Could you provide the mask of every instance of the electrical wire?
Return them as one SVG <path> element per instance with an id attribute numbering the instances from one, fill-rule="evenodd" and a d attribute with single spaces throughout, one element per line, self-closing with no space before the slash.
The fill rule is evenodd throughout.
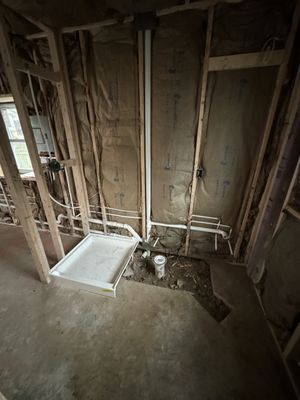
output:
<path id="1" fill-rule="evenodd" d="M 74 206 L 74 207 L 66 205 L 62 203 L 57 200 L 49 193 L 49 197 L 50 197 L 52 201 L 64 208 L 71 209 L 80 209 L 80 207 L 78 206 Z"/>

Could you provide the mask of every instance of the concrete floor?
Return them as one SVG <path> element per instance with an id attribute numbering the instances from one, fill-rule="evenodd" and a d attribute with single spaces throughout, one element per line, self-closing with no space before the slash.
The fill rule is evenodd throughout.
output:
<path id="1" fill-rule="evenodd" d="M 212 265 L 212 275 L 215 291 L 233 307 L 231 314 L 221 324 L 217 324 L 188 292 L 171 290 L 124 280 L 120 282 L 117 299 L 105 299 L 89 293 L 51 284 L 47 286 L 38 282 L 30 254 L 20 228 L 0 225 L 0 389 L 8 400 L 67 400 L 71 399 L 96 400 L 247 400 L 283 400 L 294 399 L 289 382 L 257 301 L 256 296 L 243 269 L 220 263 Z M 48 235 L 42 234 L 51 259 L 52 251 Z M 69 250 L 73 245 L 74 239 L 64 236 L 65 247 Z"/>

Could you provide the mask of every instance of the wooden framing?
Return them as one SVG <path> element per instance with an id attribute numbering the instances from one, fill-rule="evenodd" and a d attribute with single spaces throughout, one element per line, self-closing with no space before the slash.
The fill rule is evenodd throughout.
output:
<path id="1" fill-rule="evenodd" d="M 88 220 L 90 213 L 88 201 L 86 184 L 83 172 L 83 168 L 79 142 L 79 135 L 78 130 L 72 97 L 71 89 L 68 75 L 65 55 L 62 35 L 58 31 L 49 31 L 47 32 L 50 51 L 53 64 L 54 72 L 60 72 L 61 76 L 61 82 L 57 84 L 58 94 L 62 112 L 70 158 L 76 160 L 76 165 L 72 167 L 76 189 L 77 196 L 80 207 L 83 231 L 86 236 L 89 232 L 89 222 Z"/>
<path id="2" fill-rule="evenodd" d="M 187 225 L 187 232 L 185 244 L 185 255 L 188 254 L 190 238 L 190 230 L 193 212 L 194 208 L 195 198 L 197 186 L 197 171 L 199 167 L 200 157 L 200 150 L 204 133 L 203 130 L 203 124 L 206 96 L 208 77 L 208 70 L 213 27 L 214 7 L 208 9 L 208 19 L 207 26 L 206 39 L 205 52 L 203 61 L 201 82 L 200 97 L 199 107 L 198 124 L 196 138 L 196 142 L 194 159 L 193 172 L 190 202 Z"/>
<path id="3" fill-rule="evenodd" d="M 239 254 L 240 249 L 247 223 L 249 214 L 254 196 L 264 157 L 267 145 L 274 119 L 282 87 L 285 83 L 287 68 L 294 42 L 295 37 L 299 22 L 300 7 L 300 3 L 298 2 L 295 10 L 291 27 L 284 52 L 284 56 L 283 61 L 280 66 L 277 75 L 275 87 L 269 109 L 257 156 L 252 168 L 248 185 L 245 194 L 239 217 L 239 222 L 240 226 L 234 251 L 234 257 L 237 258 Z"/>
<path id="4" fill-rule="evenodd" d="M 300 166 L 300 158 L 299 158 L 292 178 L 286 195 L 285 198 L 282 209 L 275 228 L 273 236 L 275 235 L 279 227 L 280 226 L 284 216 L 284 210 L 288 208 L 288 205 L 292 191 L 294 187 L 296 181 Z"/>
<path id="5" fill-rule="evenodd" d="M 300 220 L 300 212 L 299 212 L 290 206 L 287 206 L 286 209 L 287 212 L 295 218 L 299 220 Z"/>
<path id="6" fill-rule="evenodd" d="M 158 17 L 173 14 L 179 12 L 187 11 L 192 10 L 206 10 L 210 8 L 213 8 L 217 4 L 226 2 L 226 0 L 204 0 L 191 2 L 188 0 L 183 4 L 175 6 L 168 7 L 157 11 L 156 14 Z M 239 0 L 242 1 L 244 0 Z"/>
<path id="7" fill-rule="evenodd" d="M 290 358 L 293 351 L 297 345 L 300 341 L 300 324 L 298 324 L 292 335 L 287 344 L 284 350 L 283 355 L 286 359 L 288 359 Z"/>
<path id="8" fill-rule="evenodd" d="M 3 120 L 3 119 L 0 113 L 0 163 L 4 173 L 6 181 L 9 187 L 10 192 L 15 205 L 17 214 L 20 221 L 28 244 L 30 249 L 40 278 L 42 282 L 48 283 L 50 282 L 49 273 L 49 266 L 42 242 L 35 222 L 22 180 L 21 180 L 14 156 L 11 147 Z"/>
<path id="9" fill-rule="evenodd" d="M 279 147 L 279 152 L 275 160 L 274 165 L 269 175 L 265 189 L 259 205 L 259 212 L 255 221 L 254 227 L 253 227 L 249 243 L 247 247 L 246 256 L 247 258 L 250 253 L 257 239 L 258 234 L 262 224 L 265 214 L 272 192 L 280 166 L 286 145 L 288 141 L 294 120 L 299 106 L 300 100 L 300 68 L 299 66 L 296 78 L 294 84 L 292 93 L 290 98 L 289 103 L 285 116 L 282 134 L 281 135 L 282 139 L 280 140 Z"/>
<path id="10" fill-rule="evenodd" d="M 28 72 L 33 76 L 40 78 L 56 83 L 60 82 L 60 76 L 59 72 L 54 72 L 38 65 L 27 61 L 22 59 L 22 58 L 15 56 L 14 56 L 12 60 L 12 63 L 15 69 L 22 72 L 28 73 Z"/>
<path id="11" fill-rule="evenodd" d="M 211 71 L 221 71 L 225 70 L 255 68 L 273 66 L 279 65 L 283 62 L 284 54 L 284 50 L 275 50 L 273 51 L 266 52 L 246 53 L 233 55 L 212 57 L 209 58 L 209 64 L 208 69 L 211 73 Z"/>
<path id="12" fill-rule="evenodd" d="M 199 0 L 201 1 L 187 2 L 184 4 L 169 7 L 162 9 L 156 11 L 156 15 L 159 17 L 176 13 L 181 12 L 192 10 L 206 10 L 215 5 L 221 3 L 225 3 L 227 0 Z M 116 18 L 108 19 L 93 23 L 81 25 L 66 27 L 62 28 L 61 31 L 62 34 L 67 33 L 71 33 L 79 31 L 98 29 L 102 27 L 130 23 L 134 21 L 134 16 L 130 15 L 122 18 Z M 25 16 L 24 18 L 28 19 L 32 23 L 36 25 L 40 28 L 42 32 L 27 35 L 26 38 L 30 40 L 43 38 L 47 37 L 44 27 L 39 26 L 36 22 L 29 18 Z"/>
<path id="13" fill-rule="evenodd" d="M 22 89 L 20 78 L 13 65 L 13 59 L 12 48 L 7 30 L 5 21 L 2 14 L 0 16 L 0 49 L 5 73 L 8 80 L 17 110 L 19 116 L 20 122 L 28 150 L 30 157 L 37 184 L 48 223 L 57 259 L 59 260 L 64 257 L 64 250 L 61 238 L 58 229 L 54 212 L 48 190 L 37 148 L 33 131 L 27 110 Z"/>
<path id="14" fill-rule="evenodd" d="M 202 0 L 171 7 L 156 11 L 158 17 L 184 11 L 198 9 L 204 10 L 209 8 L 208 24 L 206 36 L 206 44 L 202 72 L 198 122 L 191 189 L 191 198 L 187 223 L 187 232 L 185 246 L 185 254 L 189 253 L 190 229 L 194 206 L 197 186 L 197 171 L 202 158 L 203 146 L 203 139 L 205 131 L 204 114 L 205 109 L 208 73 L 212 71 L 217 71 L 274 66 L 279 66 L 275 87 L 259 148 L 257 156 L 251 170 L 249 180 L 237 224 L 239 230 L 233 256 L 238 256 L 243 238 L 256 187 L 262 166 L 263 160 L 278 104 L 280 93 L 286 77 L 287 66 L 291 52 L 299 19 L 299 2 L 295 10 L 291 28 L 285 49 L 281 50 L 214 57 L 210 57 L 210 47 L 212 38 L 213 10 L 215 4 L 226 2 L 225 0 Z M 61 77 L 61 82 L 57 83 L 71 159 L 77 160 L 78 165 L 73 167 L 77 194 L 81 210 L 84 233 L 88 232 L 88 221 L 89 211 L 87 195 L 80 151 L 77 126 L 71 94 L 63 46 L 62 34 L 71 32 L 94 29 L 116 24 L 133 22 L 134 16 L 128 16 L 121 20 L 111 19 L 92 24 L 63 28 L 60 33 L 51 30 L 44 26 L 39 26 L 44 32 L 26 36 L 30 39 L 48 37 L 50 49 L 53 61 L 54 71 L 50 73 Z M 142 226 L 143 237 L 147 229 L 143 212 L 146 216 L 146 196 L 143 192 L 145 179 L 145 153 L 143 149 L 145 144 L 145 133 L 141 126 L 140 137 L 141 180 Z M 140 35 L 139 38 L 139 96 L 144 98 L 143 87 L 140 76 L 144 73 L 140 56 L 143 49 L 140 44 Z M 100 180 L 97 173 L 97 180 L 99 189 L 101 208 L 105 209 L 104 198 L 101 202 Z M 140 104 L 141 124 L 144 128 L 144 109 Z M 95 155 L 96 149 L 95 140 L 92 135 L 93 150 Z M 105 210 L 102 217 L 106 221 Z M 264 215 L 265 204 L 262 210 Z M 256 234 L 256 229 L 252 234 Z M 264 196 L 263 201 L 267 198 Z"/>
<path id="15" fill-rule="evenodd" d="M 6 190 L 3 185 L 0 179 L 0 188 L 2 192 L 5 202 L 6 202 L 9 213 L 12 218 L 13 219 L 14 219 L 13 216 L 12 207 L 11 209 L 10 201 L 7 195 Z"/>
<path id="16" fill-rule="evenodd" d="M 145 241 L 147 238 L 146 215 L 146 192 L 145 169 L 145 126 L 144 93 L 144 35 L 142 31 L 138 31 L 138 68 L 139 90 L 139 97 L 140 137 L 140 174 L 141 196 L 141 202 L 142 224 L 142 236 Z"/>
<path id="17" fill-rule="evenodd" d="M 43 96 L 45 107 L 46 114 L 48 118 L 49 127 L 51 132 L 51 135 L 53 140 L 54 152 L 57 158 L 61 155 L 57 141 L 57 140 L 53 134 L 53 125 L 52 121 L 50 117 L 50 112 L 46 95 L 46 90 L 44 82 L 39 76 L 38 78 L 39 85 Z M 67 191 L 67 185 L 66 181 L 65 172 L 59 170 L 59 177 L 61 185 L 62 191 L 63 196 L 65 203 L 68 207 L 66 210 L 68 216 L 69 222 L 71 229 L 71 234 L 75 233 L 74 232 L 74 222 L 72 218 L 73 216 L 70 206 L 71 201 L 70 200 L 69 194 Z M 65 164 L 66 166 L 68 162 L 75 162 L 75 160 L 63 160 L 58 162 Z M 33 54 L 34 63 L 37 64 L 37 55 L 34 49 Z"/>

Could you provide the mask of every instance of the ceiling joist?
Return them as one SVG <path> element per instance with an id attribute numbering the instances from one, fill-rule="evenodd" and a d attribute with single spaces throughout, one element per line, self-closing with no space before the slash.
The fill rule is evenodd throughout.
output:
<path id="1" fill-rule="evenodd" d="M 156 16 L 159 17 L 181 12 L 193 10 L 202 10 L 204 11 L 215 5 L 223 3 L 230 3 L 230 0 L 201 0 L 203 1 L 187 2 L 184 4 L 161 9 L 156 11 Z M 61 34 L 72 33 L 78 31 L 99 29 L 100 28 L 107 26 L 130 23 L 134 21 L 134 15 L 130 15 L 124 17 L 108 19 L 93 23 L 80 25 L 61 28 Z M 24 17 L 32 23 L 39 27 L 42 31 L 34 34 L 27 35 L 26 38 L 30 40 L 44 38 L 48 36 L 46 32 L 48 28 L 44 26 L 42 30 L 41 28 L 41 24 L 35 21 L 30 18 Z M 235 3 L 244 1 L 242 0 L 236 0 Z"/>

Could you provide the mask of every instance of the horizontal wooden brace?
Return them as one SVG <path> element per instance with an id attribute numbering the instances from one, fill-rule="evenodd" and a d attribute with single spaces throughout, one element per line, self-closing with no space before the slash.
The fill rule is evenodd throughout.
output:
<path id="1" fill-rule="evenodd" d="M 274 66 L 279 65 L 282 63 L 284 56 L 284 50 L 274 50 L 272 51 L 240 54 L 224 56 L 210 57 L 209 62 L 209 71 L 215 71 L 230 70 L 239 69 L 256 68 Z"/>
<path id="2" fill-rule="evenodd" d="M 60 74 L 59 72 L 55 72 L 49 69 L 47 69 L 38 65 L 22 59 L 22 58 L 15 56 L 13 58 L 13 65 L 16 70 L 27 73 L 28 72 L 32 75 L 41 78 L 55 83 L 59 83 L 61 81 Z"/>
<path id="3" fill-rule="evenodd" d="M 299 346 L 300 338 L 300 324 L 298 324 L 292 335 L 289 340 L 284 350 L 283 354 L 286 359 L 292 358 L 293 349 L 294 351 L 296 347 L 298 344 Z"/>
<path id="4" fill-rule="evenodd" d="M 288 205 L 286 208 L 286 211 L 291 215 L 297 219 L 300 220 L 300 212 L 296 210 L 292 207 Z"/>

